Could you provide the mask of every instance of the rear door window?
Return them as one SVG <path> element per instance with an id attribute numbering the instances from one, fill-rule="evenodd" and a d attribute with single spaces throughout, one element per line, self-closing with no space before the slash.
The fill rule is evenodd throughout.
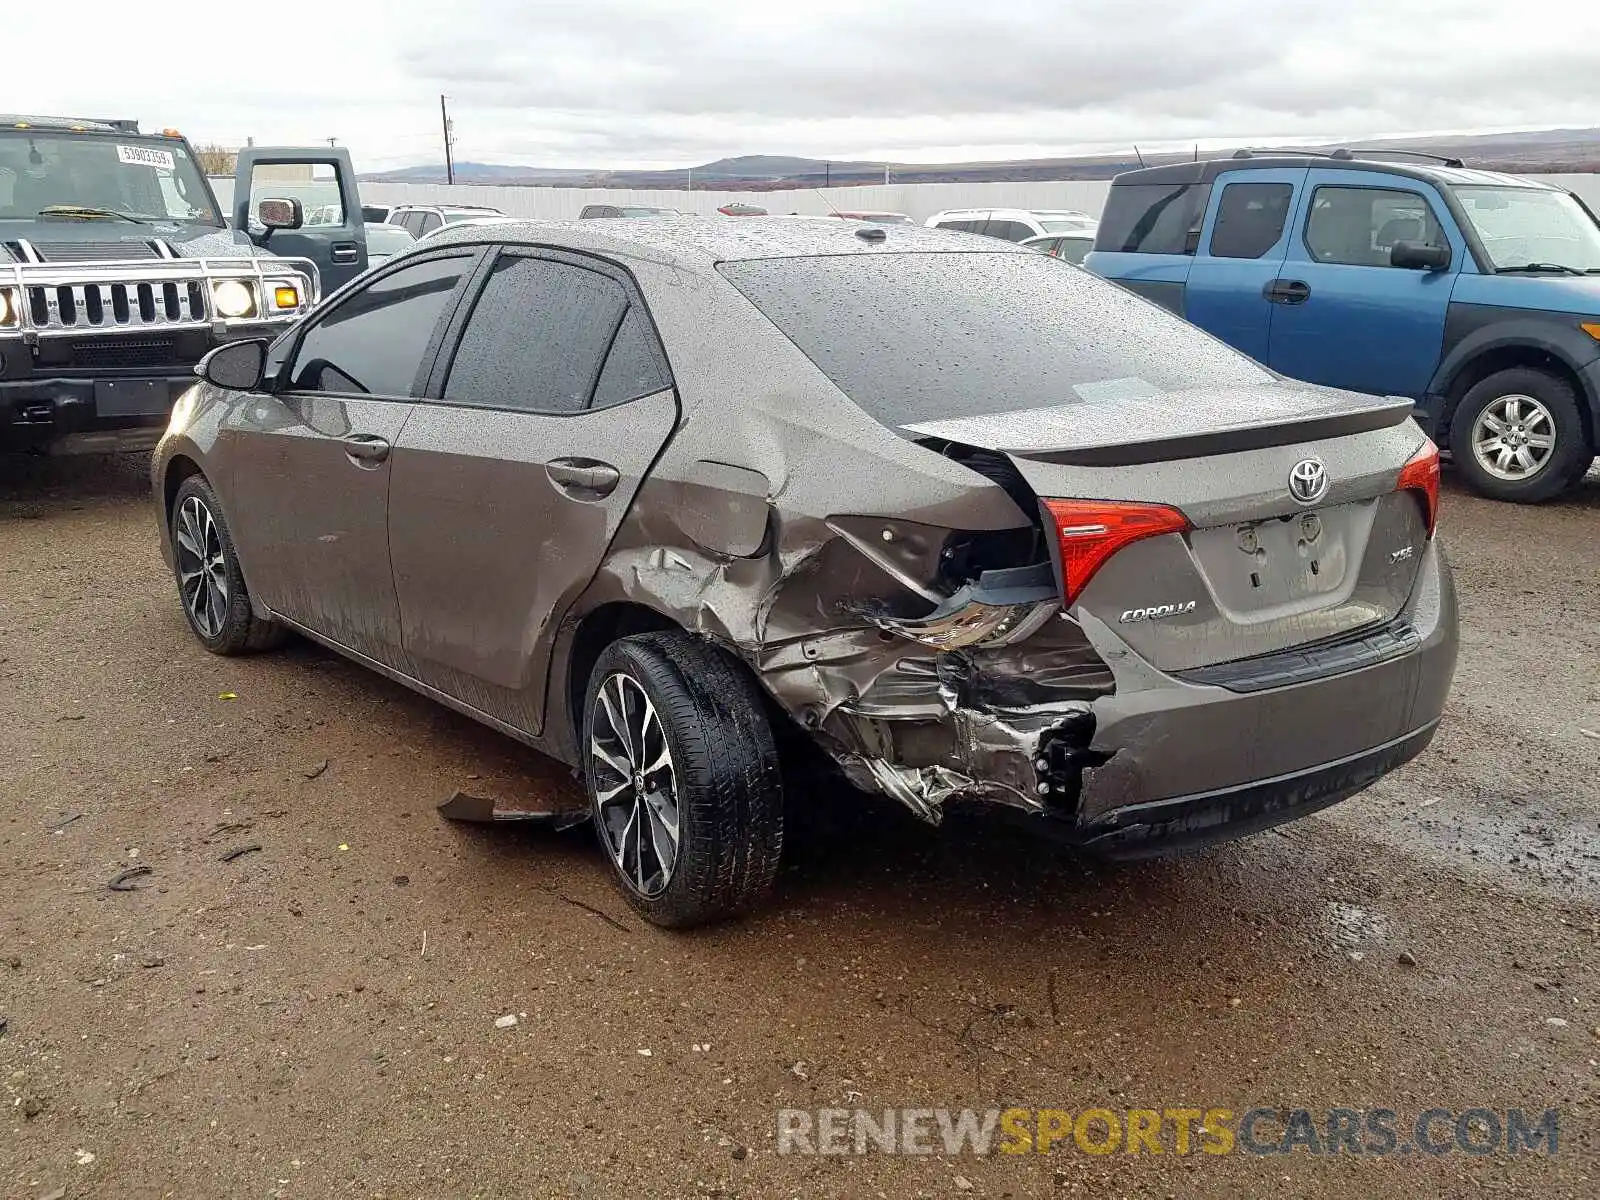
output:
<path id="1" fill-rule="evenodd" d="M 424 212 L 419 214 L 419 237 L 441 227 L 442 219 L 438 214 L 431 212 Z"/>
<path id="2" fill-rule="evenodd" d="M 604 274 L 566 263 L 505 253 L 496 263 L 475 304 L 449 370 L 442 399 L 452 404 L 543 413 L 572 413 L 587 408 L 608 351 L 628 309 L 628 295 L 620 283 Z"/>
<path id="3" fill-rule="evenodd" d="M 1194 254 L 1210 191 L 1210 184 L 1174 183 L 1113 185 L 1110 189 L 1104 212 L 1096 234 L 1095 249 L 1102 252 L 1165 254 Z"/>
<path id="4" fill-rule="evenodd" d="M 1258 259 L 1278 243 L 1291 207 L 1294 190 L 1292 184 L 1281 182 L 1229 183 L 1222 191 L 1211 235 L 1210 252 L 1213 257 Z"/>
<path id="5" fill-rule="evenodd" d="M 648 319 L 640 307 L 635 303 L 629 307 L 613 340 L 595 390 L 591 407 L 600 408 L 622 403 L 651 394 L 671 385 L 663 353 Z"/>

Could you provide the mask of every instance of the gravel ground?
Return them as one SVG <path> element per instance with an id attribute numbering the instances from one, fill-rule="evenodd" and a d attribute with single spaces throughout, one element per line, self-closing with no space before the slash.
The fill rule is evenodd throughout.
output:
<path id="1" fill-rule="evenodd" d="M 1092 867 L 1002 830 L 964 823 L 937 832 L 850 795 L 818 796 L 768 906 L 744 923 L 685 936 L 645 928 L 613 890 L 590 832 L 452 826 L 433 811 L 454 790 L 518 798 L 574 788 L 562 767 L 306 644 L 254 660 L 212 658 L 189 637 L 160 557 L 139 463 L 0 461 L 0 1197 L 682 1197 L 1436 1196 L 1600 1194 L 1596 1106 L 1600 1029 L 1600 642 L 1600 477 L 1562 505 L 1533 510 L 1483 503 L 1448 485 L 1442 525 L 1463 595 L 1464 653 L 1444 729 L 1424 758 L 1328 814 L 1199 855 L 1127 868 Z M 1425 1108 L 1562 1110 L 1557 1154 L 1350 1156 L 1149 1153 L 812 1157 L 776 1154 L 776 1109 L 1008 1106 L 1066 1108 L 1395 1108 L 1404 1127 Z M 151 869 L 124 892 L 106 885 L 134 865 Z"/>

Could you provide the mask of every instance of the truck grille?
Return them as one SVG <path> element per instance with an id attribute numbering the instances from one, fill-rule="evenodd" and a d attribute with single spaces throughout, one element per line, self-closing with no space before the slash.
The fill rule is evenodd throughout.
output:
<path id="1" fill-rule="evenodd" d="M 180 362 L 176 337 L 154 338 L 120 337 L 73 342 L 68 349 L 71 364 L 88 369 L 111 368 L 136 368 L 169 366 Z"/>
<path id="2" fill-rule="evenodd" d="M 150 241 L 74 242 L 54 242 L 33 240 L 30 245 L 43 261 L 53 263 L 128 261 L 162 258 Z"/>
<path id="3" fill-rule="evenodd" d="M 61 285 L 29 285 L 26 289 L 27 305 L 35 329 L 137 328 L 206 321 L 208 317 L 205 289 L 201 280 L 191 280 Z"/>

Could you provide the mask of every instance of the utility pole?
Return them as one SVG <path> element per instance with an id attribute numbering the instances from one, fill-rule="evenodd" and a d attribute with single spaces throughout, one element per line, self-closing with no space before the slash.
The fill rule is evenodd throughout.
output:
<path id="1" fill-rule="evenodd" d="M 335 146 L 337 138 L 333 137 L 329 137 L 326 139 L 331 148 L 332 147 Z"/>
<path id="2" fill-rule="evenodd" d="M 454 184 L 453 152 L 452 148 L 453 136 L 453 127 L 448 115 L 446 104 L 446 96 L 441 93 L 440 98 L 441 119 L 444 141 L 445 164 L 448 184 Z"/>
<path id="3" fill-rule="evenodd" d="M 888 164 L 885 164 L 884 169 L 884 186 L 889 186 L 891 181 L 890 178 L 890 168 Z"/>

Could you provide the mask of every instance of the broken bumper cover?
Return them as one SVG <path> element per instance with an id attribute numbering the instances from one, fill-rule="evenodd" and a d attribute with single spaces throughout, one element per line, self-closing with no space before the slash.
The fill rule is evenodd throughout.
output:
<path id="1" fill-rule="evenodd" d="M 1174 853 L 1241 837 L 1311 814 L 1352 796 L 1423 751 L 1436 733 L 1437 721 L 1388 744 L 1293 775 L 1215 791 L 1126 806 L 1112 811 L 1097 823 L 1077 828 L 1071 840 L 1100 856 L 1122 861 Z"/>

